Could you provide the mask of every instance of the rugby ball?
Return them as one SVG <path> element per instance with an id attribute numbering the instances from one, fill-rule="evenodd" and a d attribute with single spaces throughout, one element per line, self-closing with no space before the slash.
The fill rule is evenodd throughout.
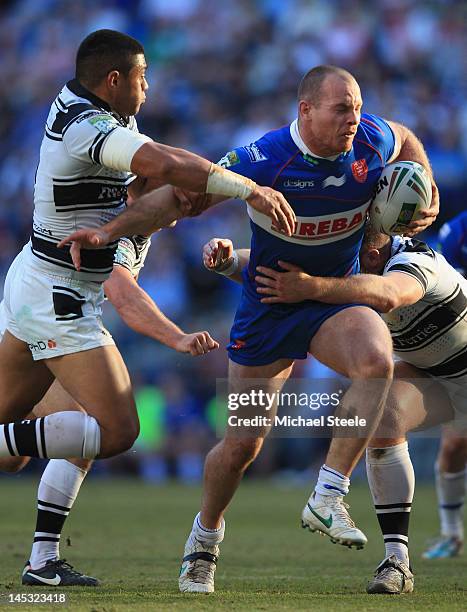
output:
<path id="1" fill-rule="evenodd" d="M 370 208 L 370 221 L 375 230 L 390 235 L 398 235 L 406 232 L 411 221 L 417 220 L 419 211 L 430 207 L 432 195 L 431 181 L 428 173 L 423 166 L 416 162 L 410 161 L 402 161 L 389 164 L 384 169 L 376 185 L 375 195 Z"/>

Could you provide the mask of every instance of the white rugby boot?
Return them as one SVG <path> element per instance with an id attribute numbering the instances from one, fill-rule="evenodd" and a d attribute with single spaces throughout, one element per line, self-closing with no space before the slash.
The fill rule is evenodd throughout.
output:
<path id="1" fill-rule="evenodd" d="M 362 549 L 368 541 L 363 532 L 356 527 L 347 510 L 350 506 L 343 502 L 343 497 L 339 496 L 323 496 L 323 501 L 317 501 L 314 493 L 303 509 L 302 516 L 302 527 L 329 537 L 333 543 L 337 543 L 351 548 Z"/>
<path id="2" fill-rule="evenodd" d="M 179 577 L 179 589 L 181 592 L 204 593 L 210 593 L 214 592 L 214 578 L 219 552 L 219 545 L 208 546 L 204 543 L 196 539 L 194 533 L 191 532 L 186 543 L 181 567 Z"/>
<path id="3" fill-rule="evenodd" d="M 367 586 L 367 593 L 372 594 L 388 594 L 392 595 L 397 594 L 412 593 L 414 586 L 414 577 L 409 567 L 393 554 L 385 559 L 376 569 L 374 577 Z"/>

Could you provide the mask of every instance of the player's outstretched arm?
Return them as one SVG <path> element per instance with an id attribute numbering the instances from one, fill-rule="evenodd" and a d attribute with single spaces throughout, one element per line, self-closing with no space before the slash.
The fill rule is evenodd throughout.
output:
<path id="1" fill-rule="evenodd" d="M 416 221 L 412 221 L 409 226 L 410 230 L 404 234 L 408 236 L 413 236 L 423 231 L 433 223 L 439 212 L 439 192 L 434 179 L 430 162 L 422 143 L 411 130 L 400 124 L 388 121 L 388 122 L 396 137 L 396 144 L 394 152 L 390 162 L 397 161 L 414 161 L 420 163 L 428 172 L 431 180 L 432 188 L 432 200 L 430 208 L 419 212 L 419 214 L 422 218 Z"/>
<path id="2" fill-rule="evenodd" d="M 72 243 L 70 252 L 75 266 L 79 271 L 81 262 L 80 253 L 81 248 L 97 249 L 125 235 L 148 235 L 164 227 L 168 227 L 181 218 L 198 214 L 211 205 L 228 197 L 244 197 L 231 194 L 227 196 L 218 194 L 207 200 L 205 208 L 199 210 L 199 197 L 196 201 L 198 208 L 193 210 L 193 200 L 186 197 L 181 198 L 171 186 L 167 185 L 142 196 L 133 203 L 128 209 L 108 223 L 99 228 L 78 230 L 66 237 L 58 244 L 59 248 L 67 244 Z M 244 193 L 245 198 L 252 207 L 270 217 L 274 226 L 288 235 L 292 235 L 296 216 L 282 194 L 268 187 L 262 187 L 236 174 L 240 179 L 248 181 L 254 185 L 249 195 Z M 212 164 L 215 169 L 214 173 L 230 172 Z"/>
<path id="3" fill-rule="evenodd" d="M 122 266 L 114 265 L 113 272 L 104 284 L 104 290 L 109 300 L 113 305 L 122 319 L 130 328 L 139 333 L 160 342 L 173 349 L 183 353 L 189 353 L 194 356 L 204 354 L 219 347 L 218 343 L 212 339 L 208 331 L 202 331 L 189 334 L 185 333 L 162 313 L 150 296 L 140 287 L 130 271 Z"/>
<path id="4" fill-rule="evenodd" d="M 225 238 L 212 238 L 209 242 L 204 245 L 202 254 L 204 266 L 210 271 L 221 274 L 240 284 L 243 284 L 242 273 L 243 268 L 248 265 L 250 253 L 250 249 L 244 249 L 234 250 L 232 240 Z"/>
<path id="5" fill-rule="evenodd" d="M 393 272 L 383 276 L 379 276 L 371 274 L 362 274 L 343 278 L 310 276 L 294 265 L 279 260 L 278 264 L 285 271 L 281 272 L 266 267 L 258 266 L 255 279 L 258 285 L 257 292 L 263 296 L 261 302 L 266 304 L 283 303 L 293 303 L 311 300 L 332 304 L 339 304 L 362 303 L 367 304 L 380 312 L 389 312 L 401 306 L 413 304 L 423 297 L 424 292 L 422 286 L 415 278 L 405 274 Z"/>

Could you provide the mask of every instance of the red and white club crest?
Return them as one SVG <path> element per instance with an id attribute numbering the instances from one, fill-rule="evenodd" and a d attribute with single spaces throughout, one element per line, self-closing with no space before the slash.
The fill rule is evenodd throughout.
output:
<path id="1" fill-rule="evenodd" d="M 363 183 L 366 181 L 368 173 L 368 167 L 365 159 L 361 159 L 352 163 L 352 167 L 351 165 L 353 175 L 356 181 Z"/>

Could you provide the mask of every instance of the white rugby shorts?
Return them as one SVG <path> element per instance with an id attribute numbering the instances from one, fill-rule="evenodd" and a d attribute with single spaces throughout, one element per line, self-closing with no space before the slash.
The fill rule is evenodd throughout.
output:
<path id="1" fill-rule="evenodd" d="M 115 344 L 111 335 L 105 328 L 102 321 L 102 306 L 104 299 L 103 285 L 98 283 L 78 281 L 66 276 L 45 273 L 36 269 L 31 264 L 32 255 L 28 251 L 30 247 L 26 245 L 10 266 L 5 282 L 3 302 L 0 307 L 0 330 L 2 335 L 6 329 L 17 338 L 27 343 L 35 361 L 88 350 L 93 348 Z"/>

